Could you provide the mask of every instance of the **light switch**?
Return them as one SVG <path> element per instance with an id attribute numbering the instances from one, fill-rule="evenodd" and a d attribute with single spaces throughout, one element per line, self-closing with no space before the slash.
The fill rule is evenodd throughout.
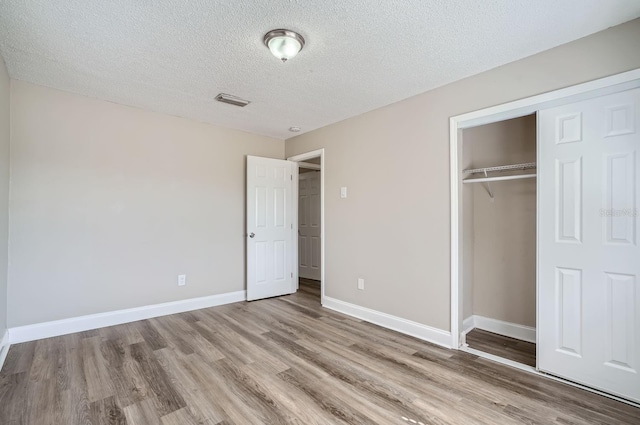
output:
<path id="1" fill-rule="evenodd" d="M 340 197 L 343 198 L 347 198 L 347 187 L 341 187 L 340 192 Z"/>

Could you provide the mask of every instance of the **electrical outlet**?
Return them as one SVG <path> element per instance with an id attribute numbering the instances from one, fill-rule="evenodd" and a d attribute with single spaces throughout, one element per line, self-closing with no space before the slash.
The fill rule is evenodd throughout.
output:
<path id="1" fill-rule="evenodd" d="M 186 285 L 186 275 L 184 274 L 180 275 L 178 275 L 178 286 L 182 286 Z"/>
<path id="2" fill-rule="evenodd" d="M 364 290 L 364 279 L 362 278 L 358 278 L 358 282 L 357 285 L 359 290 Z"/>

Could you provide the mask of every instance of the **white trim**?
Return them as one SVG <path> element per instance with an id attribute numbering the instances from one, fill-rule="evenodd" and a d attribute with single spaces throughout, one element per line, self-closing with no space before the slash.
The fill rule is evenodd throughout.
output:
<path id="1" fill-rule="evenodd" d="M 325 159 L 324 148 L 304 153 L 287 158 L 288 161 L 299 163 L 312 158 L 320 157 L 320 185 L 321 207 L 321 236 L 321 290 L 321 305 L 325 303 L 325 289 L 326 285 L 325 276 L 325 201 Z M 294 212 L 293 216 L 294 224 L 294 229 L 298 230 L 298 187 L 299 183 L 298 179 L 299 166 L 295 167 L 295 171 L 293 179 L 293 196 Z M 293 273 L 296 284 L 299 280 L 298 259 L 298 238 L 294 237 L 293 251 L 294 259 L 294 269 Z"/>
<path id="2" fill-rule="evenodd" d="M 450 340 L 450 333 L 446 331 L 374 310 L 325 296 L 323 306 L 330 309 L 380 326 L 389 329 L 429 342 L 451 349 Z"/>
<path id="3" fill-rule="evenodd" d="M 0 371 L 1 371 L 7 356 L 10 347 L 9 338 L 9 331 L 7 328 L 1 340 L 0 341 Z"/>
<path id="4" fill-rule="evenodd" d="M 572 86 L 487 108 L 451 117 L 449 123 L 450 131 L 450 164 L 451 220 L 451 257 L 451 346 L 455 348 L 460 347 L 459 309 L 460 297 L 459 285 L 460 277 L 458 268 L 460 251 L 458 236 L 460 232 L 459 215 L 459 208 L 462 204 L 458 187 L 459 183 L 458 130 L 531 114 L 544 107 L 549 107 L 624 90 L 640 86 L 640 68 L 630 71 Z"/>
<path id="5" fill-rule="evenodd" d="M 541 214 L 537 213 L 540 211 L 540 200 L 538 194 L 541 193 L 540 178 L 536 178 L 536 183 L 536 329 L 539 329 L 540 325 L 540 317 L 539 286 L 540 288 L 539 279 L 538 260 L 539 256 L 540 226 L 540 218 Z M 536 112 L 536 147 L 539 147 L 540 145 L 540 127 L 539 112 Z M 540 344 L 538 344 L 536 339 L 536 359 L 540 358 Z M 536 148 L 536 164 L 540 164 L 540 149 Z"/>
<path id="6" fill-rule="evenodd" d="M 9 329 L 10 343 L 14 344 L 100 328 L 183 312 L 238 302 L 246 300 L 246 290 L 164 303 L 120 310 L 77 317 L 11 328 Z"/>
<path id="7" fill-rule="evenodd" d="M 563 103 L 572 103 L 589 98 L 626 90 L 639 86 L 640 81 L 640 68 L 637 69 L 579 84 L 529 97 L 506 103 L 463 114 L 453 117 L 459 124 L 458 128 L 467 128 L 524 116 L 534 113 L 544 104 L 544 108 L 553 107 Z M 598 90 L 598 94 L 590 93 Z"/>
<path id="8" fill-rule="evenodd" d="M 478 350 L 468 347 L 462 346 L 460 350 L 477 356 L 491 361 L 509 366 L 520 370 L 529 373 L 548 379 L 581 389 L 593 393 L 636 407 L 640 407 L 640 404 L 630 400 L 626 399 L 571 381 L 542 372 L 533 367 Z"/>
<path id="9" fill-rule="evenodd" d="M 517 369 L 532 373 L 537 373 L 536 368 L 525 364 L 521 363 L 502 357 L 492 354 L 476 349 L 466 346 L 468 347 L 461 348 L 461 350 L 492 361 L 499 363 L 504 364 Z"/>
<path id="10" fill-rule="evenodd" d="M 466 319 L 463 324 L 463 332 L 467 333 L 473 329 L 476 328 L 508 337 L 533 343 L 536 343 L 536 329 L 532 327 L 504 321 L 477 315 L 473 315 Z"/>
<path id="11" fill-rule="evenodd" d="M 462 334 L 466 334 L 468 333 L 476 327 L 475 324 L 475 316 L 472 315 L 463 320 L 463 325 L 461 331 Z"/>
<path id="12" fill-rule="evenodd" d="M 451 278 L 451 318 L 450 325 L 451 339 L 450 346 L 454 348 L 459 348 L 462 343 L 459 334 L 459 305 L 460 301 L 459 282 L 459 242 L 458 238 L 459 232 L 459 192 L 458 187 L 460 186 L 458 173 L 460 168 L 458 154 L 458 124 L 453 116 L 450 120 L 450 166 L 451 218 L 450 240 L 451 248 L 451 266 L 450 270 Z"/>

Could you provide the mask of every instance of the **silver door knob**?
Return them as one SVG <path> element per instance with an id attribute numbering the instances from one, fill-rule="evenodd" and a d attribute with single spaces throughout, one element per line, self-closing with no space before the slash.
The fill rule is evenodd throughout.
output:
<path id="1" fill-rule="evenodd" d="M 254 238 L 255 237 L 255 233 L 251 232 L 249 235 L 250 238 Z"/>

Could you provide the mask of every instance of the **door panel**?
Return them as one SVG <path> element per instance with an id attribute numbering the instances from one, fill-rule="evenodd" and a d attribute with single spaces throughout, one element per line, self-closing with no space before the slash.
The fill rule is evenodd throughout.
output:
<path id="1" fill-rule="evenodd" d="M 579 357 L 581 356 L 582 346 L 582 322 L 581 318 L 582 304 L 582 274 L 580 270 L 556 268 L 556 314 L 558 319 L 557 328 L 557 337 L 556 349 L 565 353 Z"/>
<path id="2" fill-rule="evenodd" d="M 634 177 L 635 170 L 634 165 L 636 163 L 635 152 L 627 152 L 607 155 L 606 160 L 606 210 L 613 211 L 623 211 L 628 206 L 633 204 L 636 191 Z M 633 214 L 621 215 L 610 214 L 605 217 L 606 223 L 606 243 L 631 244 L 635 244 L 635 222 Z"/>
<path id="3" fill-rule="evenodd" d="M 606 346 L 606 365 L 626 369 L 631 372 L 637 368 L 632 341 L 637 333 L 637 329 L 634 322 L 634 301 L 637 282 L 635 276 L 610 273 L 606 273 L 606 322 L 605 326 L 606 334 L 605 342 Z"/>
<path id="4" fill-rule="evenodd" d="M 292 162 L 267 158 L 247 156 L 247 299 L 252 300 L 296 292 L 292 277 L 292 248 L 293 244 L 292 213 Z"/>
<path id="5" fill-rule="evenodd" d="M 320 171 L 300 173 L 299 190 L 299 234 L 298 238 L 299 250 L 299 276 L 308 279 L 321 280 L 320 260 L 321 256 L 321 233 L 320 218 L 321 214 L 320 193 Z"/>
<path id="6" fill-rule="evenodd" d="M 557 160 L 557 169 L 556 174 L 558 175 L 556 192 L 558 195 L 556 206 L 557 215 L 556 220 L 556 238 L 558 242 L 580 242 L 582 230 L 582 203 L 581 199 L 582 189 L 582 157 L 563 160 Z"/>
<path id="7" fill-rule="evenodd" d="M 640 249 L 638 245 L 638 207 L 640 180 L 640 164 L 637 150 L 640 146 L 640 88 L 546 110 L 539 111 L 539 189 L 538 350 L 538 366 L 542 370 L 640 403 L 640 295 L 638 284 L 640 273 Z"/>

